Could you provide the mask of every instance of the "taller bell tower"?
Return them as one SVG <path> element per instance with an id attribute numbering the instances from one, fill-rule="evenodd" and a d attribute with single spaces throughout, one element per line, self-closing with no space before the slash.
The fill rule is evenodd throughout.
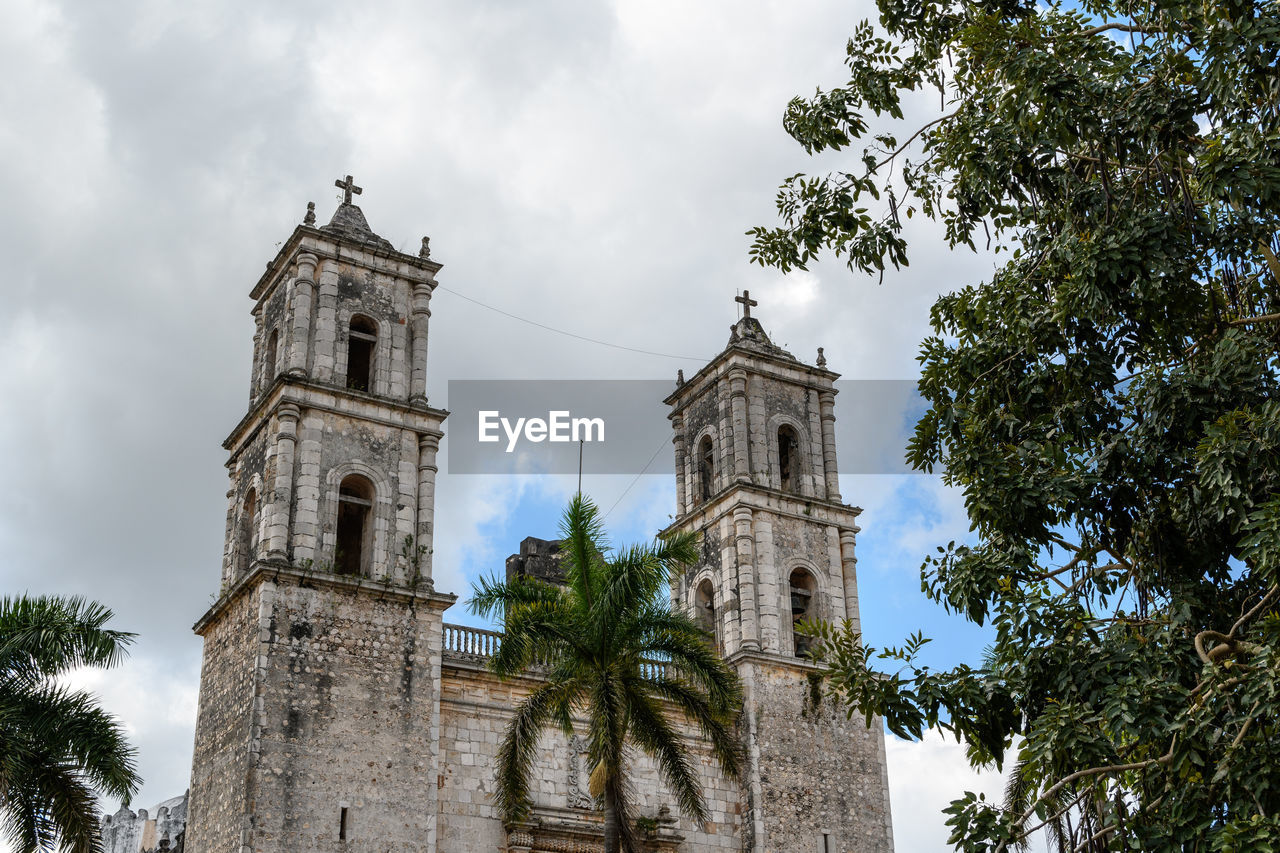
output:
<path id="1" fill-rule="evenodd" d="M 732 326 L 726 349 L 666 399 L 674 434 L 678 512 L 671 529 L 697 531 L 702 541 L 702 559 L 672 582 L 672 602 L 696 614 L 743 679 L 749 762 L 743 783 L 747 812 L 743 850 L 755 853 L 873 852 L 893 850 L 882 726 L 876 719 L 871 729 L 823 700 L 809 678 L 818 670 L 804 655 L 804 638 L 794 628 L 804 618 L 859 622 L 855 549 L 859 509 L 843 503 L 839 489 L 834 427 L 837 374 L 828 369 L 821 349 L 815 365 L 805 364 L 773 342 L 751 310 L 759 304 L 746 291 L 738 298 L 743 316 Z"/>
<path id="2" fill-rule="evenodd" d="M 429 305 L 441 265 L 431 259 L 426 238 L 418 255 L 402 253 L 373 231 L 352 197 L 362 191 L 349 176 L 336 182 L 344 197 L 328 224 L 317 227 L 312 205 L 250 292 L 256 329 L 248 411 L 225 441 L 230 488 L 221 584 L 215 603 L 194 627 L 204 642 L 187 845 L 198 852 L 435 850 L 441 614 L 456 598 L 434 592 L 431 573 L 436 457 L 447 412 L 430 406 L 426 389 Z"/>

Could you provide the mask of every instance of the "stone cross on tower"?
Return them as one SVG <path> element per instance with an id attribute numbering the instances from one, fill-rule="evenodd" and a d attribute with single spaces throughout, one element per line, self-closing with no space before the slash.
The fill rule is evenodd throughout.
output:
<path id="1" fill-rule="evenodd" d="M 344 190 L 344 204 L 352 204 L 352 194 L 362 194 L 362 188 L 355 185 L 352 175 L 347 175 L 344 180 L 340 179 L 335 181 L 335 186 Z"/>
<path id="2" fill-rule="evenodd" d="M 749 290 L 744 290 L 741 296 L 735 297 L 735 301 L 743 305 L 743 319 L 750 318 L 750 311 L 751 307 L 758 306 L 759 302 L 749 298 Z"/>

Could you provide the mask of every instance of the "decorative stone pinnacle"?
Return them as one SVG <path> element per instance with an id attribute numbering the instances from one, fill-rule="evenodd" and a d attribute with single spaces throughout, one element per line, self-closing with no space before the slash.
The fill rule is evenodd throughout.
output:
<path id="1" fill-rule="evenodd" d="M 743 316 L 745 320 L 751 317 L 750 311 L 751 307 L 758 306 L 758 301 L 752 300 L 749 295 L 749 290 L 744 290 L 741 296 L 735 297 L 735 301 L 743 305 Z"/>
<path id="2" fill-rule="evenodd" d="M 307 204 L 307 211 L 304 218 L 304 224 L 313 227 L 316 221 L 315 208 L 315 203 L 309 201 Z"/>
<path id="3" fill-rule="evenodd" d="M 679 369 L 677 375 L 677 387 L 685 385 L 685 379 L 684 374 L 682 369 Z"/>
<path id="4" fill-rule="evenodd" d="M 823 347 L 819 347 L 816 364 L 820 368 L 825 368 L 827 364 L 827 361 L 825 357 Z"/>
<path id="5" fill-rule="evenodd" d="M 430 238 L 427 236 L 423 236 L 419 256 L 420 258 L 425 260 L 430 258 Z"/>
<path id="6" fill-rule="evenodd" d="M 335 187 L 345 190 L 343 204 L 352 204 L 352 194 L 362 194 L 362 188 L 355 185 L 352 175 L 347 174 L 345 180 L 341 179 L 335 181 Z"/>

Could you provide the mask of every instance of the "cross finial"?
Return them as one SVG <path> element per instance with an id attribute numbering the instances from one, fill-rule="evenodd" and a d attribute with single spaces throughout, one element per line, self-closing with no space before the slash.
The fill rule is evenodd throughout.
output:
<path id="1" fill-rule="evenodd" d="M 750 308 L 759 305 L 757 301 L 750 299 L 749 290 L 744 290 L 741 296 L 735 297 L 735 301 L 743 305 L 743 319 L 750 318 Z"/>
<path id="2" fill-rule="evenodd" d="M 335 186 L 344 190 L 344 204 L 352 204 L 352 194 L 362 194 L 362 188 L 355 185 L 352 175 L 347 175 L 344 180 L 340 179 L 335 181 Z"/>

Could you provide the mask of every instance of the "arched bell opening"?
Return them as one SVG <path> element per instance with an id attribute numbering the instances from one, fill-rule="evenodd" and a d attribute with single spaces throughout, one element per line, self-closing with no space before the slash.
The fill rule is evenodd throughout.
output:
<path id="1" fill-rule="evenodd" d="M 350 575 L 367 575 L 372 538 L 372 510 L 374 499 L 374 487 L 370 481 L 359 475 L 349 475 L 342 480 L 339 490 L 334 561 L 334 571 L 339 574 Z"/>
<path id="2" fill-rule="evenodd" d="M 798 568 L 791 572 L 789 580 L 790 603 L 793 627 L 793 649 L 796 657 L 804 657 L 812 642 L 811 638 L 803 635 L 797 630 L 801 623 L 818 618 L 817 597 L 817 585 L 815 579 L 806 569 Z"/>

